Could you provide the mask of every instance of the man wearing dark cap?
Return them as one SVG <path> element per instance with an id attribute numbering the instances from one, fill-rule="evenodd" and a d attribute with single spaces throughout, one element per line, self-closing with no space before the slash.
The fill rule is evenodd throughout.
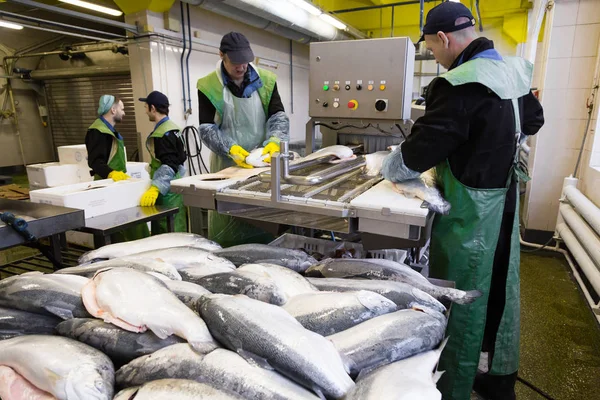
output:
<path id="1" fill-rule="evenodd" d="M 186 159 L 183 141 L 179 127 L 169 119 L 169 101 L 166 95 L 157 91 L 153 91 L 145 98 L 138 99 L 144 103 L 145 111 L 150 121 L 156 123 L 155 128 L 146 141 L 146 146 L 152 158 L 150 165 L 151 186 L 141 198 L 140 205 L 144 207 L 150 207 L 156 204 L 179 208 L 179 212 L 175 216 L 174 227 L 176 232 L 187 232 L 187 218 L 186 209 L 181 195 L 170 192 L 171 180 L 181 178 L 185 173 L 184 163 Z M 155 235 L 167 232 L 166 221 L 152 221 L 151 226 L 151 234 Z"/>
<path id="2" fill-rule="evenodd" d="M 503 57 L 494 49 L 493 42 L 483 37 L 478 38 L 472 14 L 463 4 L 452 2 L 443 2 L 428 13 L 421 39 L 433 53 L 437 61 L 449 70 L 428 85 L 425 115 L 416 121 L 407 140 L 385 159 L 382 172 L 387 180 L 398 182 L 419 177 L 421 173 L 435 167 L 437 182 L 444 196 L 451 204 L 449 215 L 436 215 L 432 229 L 430 253 L 430 273 L 432 277 L 455 281 L 458 289 L 482 291 L 482 296 L 471 304 L 453 306 L 447 331 L 449 341 L 443 353 L 439 368 L 445 372 L 438 384 L 445 400 L 469 400 L 472 388 L 485 398 L 508 400 L 516 398 L 514 389 L 519 365 L 520 296 L 519 291 L 519 222 L 517 181 L 527 177 L 518 167 L 517 148 L 526 136 L 536 134 L 544 122 L 542 107 L 530 91 L 533 64 L 516 57 Z M 488 353 L 488 363 L 476 377 L 481 352 Z"/>
<path id="3" fill-rule="evenodd" d="M 215 71 L 197 81 L 199 103 L 199 130 L 202 140 L 212 152 L 209 172 L 217 172 L 225 168 L 236 165 L 243 168 L 253 168 L 245 161 L 250 151 L 258 147 L 264 147 L 263 154 L 268 155 L 265 161 L 270 162 L 270 155 L 279 151 L 280 140 L 289 140 L 289 122 L 277 89 L 276 75 L 271 72 L 253 65 L 254 55 L 247 38 L 239 32 L 231 32 L 222 37 L 220 48 L 220 58 Z M 251 242 L 255 243 L 268 241 L 272 238 L 263 231 L 234 218 L 209 211 L 209 237 L 224 246 Z"/>

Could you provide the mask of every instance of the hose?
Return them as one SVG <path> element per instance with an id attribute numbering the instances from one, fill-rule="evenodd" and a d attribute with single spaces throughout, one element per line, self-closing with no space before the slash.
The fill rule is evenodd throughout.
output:
<path id="1" fill-rule="evenodd" d="M 190 175 L 196 175 L 204 173 L 202 170 L 202 166 L 207 174 L 211 171 L 206 167 L 201 153 L 203 146 L 203 142 L 198 140 L 199 136 L 199 132 L 195 126 L 188 126 L 183 129 L 182 134 L 186 147 L 186 153 L 189 165 L 190 165 Z M 190 133 L 192 135 L 194 143 L 195 153 L 192 153 L 192 149 L 190 137 Z M 199 167 L 200 171 L 196 170 L 194 161 L 196 161 Z"/>

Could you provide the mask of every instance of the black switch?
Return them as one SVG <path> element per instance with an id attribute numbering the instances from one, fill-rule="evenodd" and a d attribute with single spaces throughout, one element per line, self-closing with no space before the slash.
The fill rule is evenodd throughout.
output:
<path id="1" fill-rule="evenodd" d="M 357 90 L 362 90 L 362 85 L 361 84 L 357 84 L 356 87 Z"/>
<path id="2" fill-rule="evenodd" d="M 322 106 L 323 104 L 323 107 L 328 107 L 328 102 L 323 102 Z"/>
<path id="3" fill-rule="evenodd" d="M 351 88 L 351 86 L 350 85 L 346 85 L 345 88 L 346 90 L 350 90 Z"/>
<path id="4" fill-rule="evenodd" d="M 387 102 L 384 100 L 377 100 L 375 104 L 375 107 L 377 111 L 381 112 L 386 110 L 387 106 Z"/>

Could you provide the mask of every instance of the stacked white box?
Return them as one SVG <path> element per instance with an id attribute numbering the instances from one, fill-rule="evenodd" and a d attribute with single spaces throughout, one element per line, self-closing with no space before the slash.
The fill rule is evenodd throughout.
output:
<path id="1" fill-rule="evenodd" d="M 30 188 L 47 188 L 92 181 L 93 177 L 89 173 L 89 167 L 78 164 L 62 164 L 55 162 L 50 163 L 34 164 L 26 166 Z"/>
<path id="2" fill-rule="evenodd" d="M 79 145 L 60 146 L 57 148 L 58 152 L 59 162 L 62 164 L 83 164 L 88 165 L 88 156 L 87 149 L 84 143 Z"/>
<path id="3" fill-rule="evenodd" d="M 141 179 L 150 179 L 149 168 L 149 164 L 144 162 L 126 162 L 126 171 L 128 175 L 132 178 Z"/>

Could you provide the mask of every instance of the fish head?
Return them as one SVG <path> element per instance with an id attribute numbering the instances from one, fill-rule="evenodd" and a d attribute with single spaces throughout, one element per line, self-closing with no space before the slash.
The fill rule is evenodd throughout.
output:
<path id="1" fill-rule="evenodd" d="M 112 400 L 114 392 L 114 370 L 112 366 L 81 365 L 80 367 L 70 372 L 65 385 L 65 390 L 68 400 L 84 399 L 89 400 Z"/>

